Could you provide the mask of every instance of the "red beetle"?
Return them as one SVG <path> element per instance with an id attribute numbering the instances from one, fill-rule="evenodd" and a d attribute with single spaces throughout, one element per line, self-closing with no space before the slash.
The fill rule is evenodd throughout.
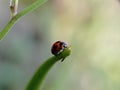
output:
<path id="1" fill-rule="evenodd" d="M 68 44 L 62 41 L 58 41 L 56 42 L 52 45 L 51 52 L 52 54 L 56 56 L 60 54 L 64 49 L 68 47 Z M 63 58 L 62 62 L 64 60 Z"/>

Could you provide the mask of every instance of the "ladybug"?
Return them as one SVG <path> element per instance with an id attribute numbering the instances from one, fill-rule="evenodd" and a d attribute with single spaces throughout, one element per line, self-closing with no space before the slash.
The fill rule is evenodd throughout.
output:
<path id="1" fill-rule="evenodd" d="M 62 41 L 58 41 L 56 42 L 52 45 L 51 52 L 52 54 L 56 56 L 60 54 L 64 49 L 68 47 L 68 44 Z M 64 60 L 63 58 L 62 62 Z"/>

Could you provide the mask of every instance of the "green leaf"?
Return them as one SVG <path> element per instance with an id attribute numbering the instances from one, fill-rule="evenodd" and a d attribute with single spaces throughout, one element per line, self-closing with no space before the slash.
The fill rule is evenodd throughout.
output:
<path id="1" fill-rule="evenodd" d="M 67 48 L 61 53 L 57 56 L 54 56 L 50 58 L 47 60 L 45 60 L 47 61 L 43 63 L 38 69 L 30 81 L 26 89 L 27 90 L 39 90 L 37 89 L 41 88 L 42 83 L 44 80 L 44 79 L 48 72 L 55 63 L 60 60 L 64 58 L 65 58 L 70 55 L 71 51 L 70 47 Z"/>

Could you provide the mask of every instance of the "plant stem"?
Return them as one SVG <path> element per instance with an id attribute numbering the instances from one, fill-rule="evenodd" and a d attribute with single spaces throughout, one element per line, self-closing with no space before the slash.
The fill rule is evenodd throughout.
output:
<path id="1" fill-rule="evenodd" d="M 50 58 L 47 60 L 45 60 L 47 61 L 43 63 L 38 69 L 28 84 L 26 88 L 26 90 L 38 90 L 40 88 L 41 90 L 41 86 L 44 79 L 48 72 L 54 64 L 58 61 L 62 59 L 64 59 L 68 56 L 69 56 L 71 52 L 71 48 L 69 47 L 67 48 L 61 53 L 57 56 L 54 56 Z"/>
<path id="2" fill-rule="evenodd" d="M 43 82 L 44 78 L 47 74 L 51 67 L 58 61 L 56 57 L 54 56 L 50 58 L 39 67 L 37 71 L 34 75 L 30 81 L 30 82 L 27 87 L 26 90 L 39 90 L 37 89 L 41 88 L 42 80 Z"/>
<path id="3" fill-rule="evenodd" d="M 34 3 L 29 6 L 19 13 L 12 18 L 11 19 L 8 23 L 7 25 L 6 23 L 6 25 L 0 33 L 0 40 L 2 40 L 12 27 L 17 21 L 18 20 L 23 16 L 30 12 L 34 10 L 40 6 L 47 1 L 49 0 L 36 0 Z"/>

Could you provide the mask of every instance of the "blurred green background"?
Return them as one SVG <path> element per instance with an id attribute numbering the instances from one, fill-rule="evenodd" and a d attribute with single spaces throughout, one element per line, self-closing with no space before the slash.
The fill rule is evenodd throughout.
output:
<path id="1" fill-rule="evenodd" d="M 49 1 L 34 11 L 21 18 L 16 24 L 10 31 L 6 37 L 0 43 L 0 90 L 24 90 L 27 83 L 30 79 L 38 67 L 47 59 L 52 56 L 51 51 L 50 53 L 52 43 L 58 40 L 61 40 L 69 43 L 72 47 L 72 53 L 63 63 L 59 62 L 54 66 L 47 76 L 43 85 L 43 90 L 120 90 L 120 4 L 119 0 L 49 0 Z M 0 0 L 0 31 L 4 27 L 9 20 L 10 19 L 9 0 Z M 23 10 L 26 7 L 36 0 L 19 0 L 19 11 Z"/>

